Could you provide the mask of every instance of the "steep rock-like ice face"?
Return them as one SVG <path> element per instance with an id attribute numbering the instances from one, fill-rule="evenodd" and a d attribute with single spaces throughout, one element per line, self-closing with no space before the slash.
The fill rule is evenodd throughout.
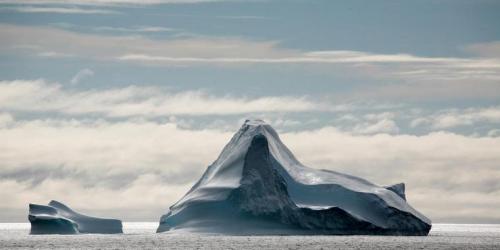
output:
<path id="1" fill-rule="evenodd" d="M 62 203 L 52 200 L 46 207 L 45 205 L 29 204 L 29 214 L 28 218 L 31 224 L 31 234 L 66 234 L 89 233 L 100 233 L 105 234 L 118 233 L 122 233 L 122 224 L 120 220 L 112 219 L 105 219 L 87 216 L 77 213 Z"/>
<path id="2" fill-rule="evenodd" d="M 245 155 L 253 137 L 265 128 L 254 121 L 247 121 L 233 137 L 223 150 L 214 163 L 208 167 L 206 171 L 200 179 L 184 197 L 171 207 L 171 212 L 174 213 L 181 207 L 193 202 L 196 203 L 204 201 L 216 201 L 226 199 L 230 192 L 235 188 L 239 187 L 241 178 Z"/>
<path id="3" fill-rule="evenodd" d="M 360 178 L 331 171 L 313 169 L 303 166 L 282 142 L 274 129 L 261 120 L 247 120 L 226 146 L 218 158 L 207 170 L 201 178 L 185 196 L 170 208 L 169 212 L 162 217 L 158 231 L 181 229 L 193 231 L 205 231 L 229 233 L 216 225 L 224 225 L 228 228 L 236 228 L 231 233 L 237 234 L 276 233 L 280 234 L 292 232 L 295 234 L 316 232 L 338 234 L 399 234 L 422 235 L 427 234 L 430 228 L 431 221 L 411 207 L 404 199 L 404 185 L 397 185 L 386 188 L 378 186 Z M 243 233 L 237 229 L 242 227 L 247 228 Z"/>

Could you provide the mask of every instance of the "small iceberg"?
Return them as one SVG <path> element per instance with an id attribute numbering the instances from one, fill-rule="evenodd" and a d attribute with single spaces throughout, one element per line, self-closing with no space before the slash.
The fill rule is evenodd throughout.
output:
<path id="1" fill-rule="evenodd" d="M 115 219 L 107 219 L 92 217 L 80 214 L 74 211 L 65 205 L 57 201 L 52 200 L 48 205 L 29 204 L 29 214 L 28 218 L 31 224 L 31 229 L 30 234 L 72 234 L 85 233 L 108 234 L 123 233 L 122 228 L 122 221 Z"/>

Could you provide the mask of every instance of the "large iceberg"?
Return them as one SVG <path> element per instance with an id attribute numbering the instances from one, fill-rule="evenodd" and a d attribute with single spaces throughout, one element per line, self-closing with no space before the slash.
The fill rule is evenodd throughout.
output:
<path id="1" fill-rule="evenodd" d="M 31 224 L 31 234 L 67 234 L 90 233 L 109 234 L 122 233 L 122 223 L 120 220 L 112 219 L 105 219 L 92 217 L 80 214 L 74 211 L 62 203 L 53 200 L 47 205 L 29 204 L 29 214 L 28 218 Z"/>
<path id="2" fill-rule="evenodd" d="M 427 235 L 431 227 L 431 221 L 408 204 L 404 192 L 405 187 L 402 183 L 387 187 L 381 187 L 360 178 L 328 170 L 321 170 L 309 168 L 301 164 L 281 141 L 277 133 L 271 126 L 260 120 L 247 120 L 225 147 L 216 161 L 209 166 L 201 178 L 184 197 L 170 207 L 169 211 L 161 217 L 157 232 L 167 231 L 209 233 L 237 235 L 288 234 L 326 234 L 349 235 L 353 234 L 398 235 Z"/>

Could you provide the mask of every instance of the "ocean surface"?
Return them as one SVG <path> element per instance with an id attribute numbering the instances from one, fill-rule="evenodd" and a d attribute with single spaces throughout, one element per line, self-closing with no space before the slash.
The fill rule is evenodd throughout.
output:
<path id="1" fill-rule="evenodd" d="M 452 249 L 500 249 L 500 224 L 434 224 L 429 236 L 425 237 L 368 236 L 226 236 L 208 235 L 155 233 L 157 223 L 143 222 L 124 223 L 124 234 L 114 235 L 99 235 L 93 234 L 71 235 L 29 235 L 30 223 L 0 223 L 0 249 L 7 249 L 340 249 Z"/>

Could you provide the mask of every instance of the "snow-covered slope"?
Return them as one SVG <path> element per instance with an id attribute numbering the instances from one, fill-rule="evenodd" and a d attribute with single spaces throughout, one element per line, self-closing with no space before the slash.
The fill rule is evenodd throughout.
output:
<path id="1" fill-rule="evenodd" d="M 52 200 L 46 207 L 45 205 L 29 204 L 29 214 L 28 218 L 31 224 L 31 234 L 66 234 L 89 233 L 99 233 L 103 234 L 122 233 L 122 223 L 120 220 L 112 219 L 106 219 L 91 217 L 77 213 L 65 205 L 59 202 Z"/>
<path id="2" fill-rule="evenodd" d="M 378 186 L 360 178 L 332 171 L 312 169 L 302 165 L 281 141 L 275 130 L 261 120 L 247 120 L 223 150 L 219 157 L 206 171 L 201 178 L 182 199 L 170 207 L 169 212 L 161 217 L 158 232 L 169 231 L 182 231 L 229 234 L 376 234 L 403 235 L 427 235 L 431 227 L 431 221 L 408 204 L 405 199 L 404 184 L 397 184 L 386 188 Z"/>

